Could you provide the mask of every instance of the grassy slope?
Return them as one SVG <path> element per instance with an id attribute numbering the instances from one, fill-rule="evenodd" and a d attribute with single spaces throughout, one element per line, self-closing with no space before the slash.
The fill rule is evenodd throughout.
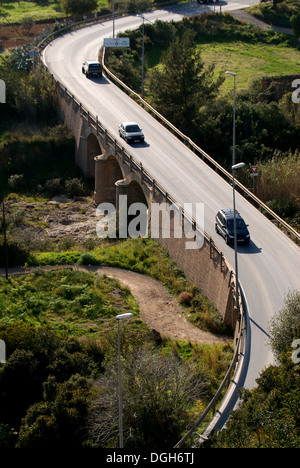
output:
<path id="1" fill-rule="evenodd" d="M 29 17 L 35 20 L 40 20 L 58 18 L 64 17 L 64 14 L 61 10 L 60 6 L 53 0 L 47 0 L 49 1 L 41 4 L 35 2 L 25 1 L 19 1 L 1 2 L 0 11 L 4 13 L 9 21 L 19 23 L 25 18 Z M 98 8 L 105 7 L 108 5 L 107 0 L 98 0 Z"/>
<path id="2" fill-rule="evenodd" d="M 215 75 L 223 74 L 227 69 L 237 72 L 237 90 L 246 90 L 253 80 L 266 76 L 273 76 L 295 74 L 299 68 L 300 62 L 300 53 L 291 37 L 279 36 L 270 31 L 262 31 L 251 25 L 230 21 L 230 15 L 224 15 L 223 24 L 218 17 L 208 16 L 202 20 L 194 20 L 194 24 L 200 23 L 195 27 L 198 37 L 198 49 L 201 53 L 201 58 L 206 66 L 215 65 Z M 161 49 L 155 45 L 146 52 L 147 76 L 151 76 L 152 69 L 161 65 Z M 231 80 L 226 79 L 220 89 L 222 94 L 232 90 Z"/>
<path id="3" fill-rule="evenodd" d="M 23 276 L 11 277 L 9 283 L 4 278 L 0 278 L 0 315 L 2 324 L 11 324 L 15 322 L 22 321 L 38 326 L 44 326 L 49 325 L 58 331 L 67 331 L 69 335 L 84 336 L 104 334 L 108 326 L 112 326 L 111 321 L 118 313 L 133 312 L 137 317 L 139 310 L 137 304 L 127 289 L 121 286 L 116 280 L 83 272 L 66 270 L 44 272 L 40 271 Z"/>
<path id="4" fill-rule="evenodd" d="M 300 52 L 292 47 L 259 43 L 254 44 L 234 41 L 232 42 L 218 42 L 198 45 L 203 60 L 206 64 L 215 63 L 215 74 L 223 73 L 227 70 L 234 70 L 237 74 L 237 84 L 238 90 L 247 90 L 252 81 L 263 76 L 270 76 L 294 74 L 299 68 L 300 64 Z M 221 92 L 226 92 L 232 90 L 232 84 L 231 80 L 225 80 L 221 88 Z"/>
<path id="5" fill-rule="evenodd" d="M 23 1 L 17 2 L 18 1 L 6 3 L 6 2 L 1 3 L 1 11 L 6 15 L 8 22 L 14 22 L 19 23 L 25 18 L 29 17 L 35 20 L 58 18 L 62 16 L 59 6 L 55 3 L 50 1 L 48 5 L 40 5 L 34 2 L 29 2 Z"/>
<path id="6" fill-rule="evenodd" d="M 247 12 L 251 14 L 265 22 L 272 25 L 282 27 L 291 28 L 290 19 L 292 15 L 300 14 L 300 0 L 287 0 L 277 4 L 276 8 L 273 7 L 273 2 L 263 3 L 255 5 L 247 9 Z"/>

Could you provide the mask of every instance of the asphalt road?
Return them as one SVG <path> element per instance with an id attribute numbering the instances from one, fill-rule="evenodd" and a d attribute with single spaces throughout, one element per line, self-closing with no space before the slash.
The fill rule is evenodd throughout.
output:
<path id="1" fill-rule="evenodd" d="M 223 180 L 146 112 L 106 78 L 89 80 L 80 72 L 83 59 L 96 59 L 104 38 L 112 37 L 112 22 L 108 21 L 97 25 L 89 26 L 56 39 L 44 50 L 44 61 L 57 79 L 66 86 L 87 109 L 100 120 L 111 133 L 118 139 L 118 124 L 125 120 L 133 120 L 139 123 L 145 134 L 147 144 L 134 148 L 128 147 L 132 154 L 164 189 L 182 205 L 186 203 L 205 203 L 205 231 L 216 241 L 234 270 L 234 249 L 226 245 L 223 239 L 215 233 L 214 219 L 218 209 L 232 207 L 232 187 Z M 249 335 L 251 339 L 250 346 L 249 364 L 245 382 L 247 388 L 255 387 L 255 380 L 263 369 L 273 362 L 273 356 L 268 344 L 268 327 L 271 316 L 283 306 L 285 296 L 289 290 L 300 289 L 300 249 L 248 202 L 237 194 L 237 208 L 248 223 L 252 241 L 249 246 L 239 247 L 239 276 L 248 306 L 250 325 Z M 145 14 L 145 20 L 154 22 L 157 18 L 167 21 L 171 19 L 179 20 L 183 17 L 214 9 L 213 6 L 199 5 L 195 3 L 175 6 Z M 138 27 L 143 20 L 137 15 L 114 20 L 116 32 Z M 251 2 L 227 2 L 222 7 L 222 11 L 247 7 Z M 234 70 L 237 74 L 238 87 L 238 70 Z"/>

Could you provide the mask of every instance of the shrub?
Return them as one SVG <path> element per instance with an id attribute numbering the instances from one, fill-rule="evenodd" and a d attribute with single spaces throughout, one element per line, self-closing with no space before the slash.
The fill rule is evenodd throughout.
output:
<path id="1" fill-rule="evenodd" d="M 290 20 L 290 22 L 292 26 L 294 32 L 296 36 L 300 37 L 300 14 L 296 14 L 298 15 L 293 15 Z"/>
<path id="2" fill-rule="evenodd" d="M 13 240 L 9 237 L 7 239 L 7 252 L 6 250 L 4 240 L 4 235 L 0 235 L 0 266 L 1 268 L 5 267 L 6 263 L 6 251 L 7 253 L 8 266 L 12 267 L 13 266 L 20 266 L 25 264 L 28 260 L 29 255 L 29 251 L 26 246 L 18 243 L 17 241 Z"/>
<path id="3" fill-rule="evenodd" d="M 300 291 L 295 291 L 291 292 L 286 296 L 284 308 L 270 320 L 270 326 L 271 337 L 270 341 L 271 347 L 278 360 L 285 351 L 289 350 L 294 339 L 299 337 L 295 335 L 300 326 Z"/>
<path id="4" fill-rule="evenodd" d="M 97 0 L 61 0 L 61 7 L 64 12 L 69 15 L 80 15 L 85 13 L 90 12 L 97 8 Z"/>
<path id="5" fill-rule="evenodd" d="M 78 261 L 78 264 L 81 265 L 97 265 L 99 264 L 99 260 L 93 255 L 88 253 L 85 253 L 81 255 Z"/>
<path id="6" fill-rule="evenodd" d="M 71 198 L 84 195 L 85 189 L 84 190 L 84 185 L 80 179 L 76 178 L 72 178 L 74 179 L 70 179 L 65 182 L 65 191 L 67 196 Z"/>
<path id="7" fill-rule="evenodd" d="M 140 349 L 131 342 L 132 352 L 127 351 L 123 369 L 124 444 L 127 449 L 145 449 L 150 446 L 156 449 L 166 448 L 179 439 L 181 434 L 192 421 L 193 416 L 189 410 L 193 405 L 195 401 L 207 397 L 207 375 L 191 363 L 183 363 L 174 356 L 162 355 L 146 348 Z M 105 374 L 100 376 L 99 380 L 94 382 L 95 390 L 94 389 L 95 398 L 88 419 L 88 431 L 95 448 L 106 448 L 116 446 L 118 430 L 118 408 L 114 403 L 117 397 L 117 388 L 115 384 L 117 372 L 114 358 L 107 363 Z"/>
<path id="8" fill-rule="evenodd" d="M 59 178 L 53 178 L 46 181 L 44 188 L 44 189 L 48 196 L 52 196 L 51 197 L 60 193 L 62 188 L 61 185 L 61 179 Z"/>
<path id="9" fill-rule="evenodd" d="M 24 186 L 24 175 L 22 174 L 14 174 L 9 177 L 8 182 L 9 188 L 15 191 L 17 191 L 21 190 Z"/>
<path id="10" fill-rule="evenodd" d="M 34 24 L 34 22 L 33 18 L 29 17 L 26 17 L 22 19 L 21 25 L 22 29 L 27 30 L 27 31 L 31 30 Z"/>
<path id="11" fill-rule="evenodd" d="M 183 291 L 179 296 L 178 301 L 179 299 L 179 303 L 185 305 L 190 306 L 193 299 L 193 294 L 186 291 Z"/>

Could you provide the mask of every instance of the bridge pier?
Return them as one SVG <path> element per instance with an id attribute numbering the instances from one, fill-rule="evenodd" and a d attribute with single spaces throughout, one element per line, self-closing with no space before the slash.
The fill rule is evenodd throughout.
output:
<path id="1" fill-rule="evenodd" d="M 123 175 L 117 160 L 113 157 L 108 158 L 104 155 L 99 155 L 94 158 L 95 162 L 95 204 L 98 205 L 105 202 L 110 203 L 116 205 L 116 181 L 123 179 Z"/>

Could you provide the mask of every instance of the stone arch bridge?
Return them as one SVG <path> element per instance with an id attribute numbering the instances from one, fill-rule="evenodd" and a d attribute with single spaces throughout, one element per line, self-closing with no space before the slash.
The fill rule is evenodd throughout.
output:
<path id="1" fill-rule="evenodd" d="M 75 157 L 76 163 L 87 178 L 93 178 L 95 182 L 95 205 L 106 203 L 112 203 L 118 211 L 118 201 L 120 195 L 127 195 L 127 205 L 137 202 L 147 205 L 149 217 L 151 217 L 151 207 L 152 203 L 159 204 L 177 205 L 176 203 L 139 163 L 109 134 L 105 127 L 105 122 L 100 122 L 97 116 L 93 116 L 63 87 L 57 82 L 57 87 L 60 117 L 68 126 L 74 135 L 76 144 Z M 203 242 L 202 248 L 196 249 L 186 249 L 186 239 L 184 235 L 180 238 L 174 234 L 175 229 L 171 225 L 171 236 L 165 237 L 161 229 L 156 237 L 151 236 L 161 243 L 176 263 L 183 271 L 188 279 L 199 288 L 217 308 L 222 315 L 225 322 L 231 324 L 234 330 L 240 328 L 235 326 L 240 323 L 235 302 L 234 287 L 234 275 L 222 254 L 213 242 L 206 234 L 202 232 Z M 194 219 L 189 218 L 182 209 L 182 223 L 188 222 L 196 233 L 198 228 Z M 236 335 L 240 334 L 240 330 L 236 330 Z"/>

